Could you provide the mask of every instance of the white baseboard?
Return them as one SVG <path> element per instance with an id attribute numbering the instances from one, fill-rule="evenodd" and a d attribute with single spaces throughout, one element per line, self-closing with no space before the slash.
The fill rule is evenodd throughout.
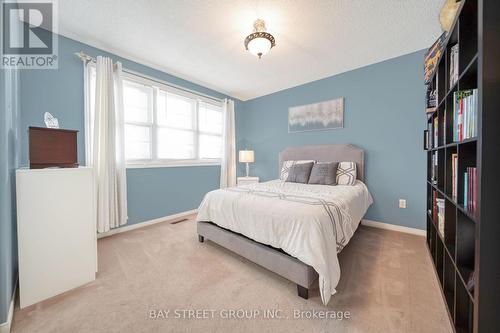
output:
<path id="1" fill-rule="evenodd" d="M 390 224 L 382 222 L 374 221 L 372 220 L 362 219 L 361 224 L 366 226 L 378 228 L 388 230 L 412 234 L 420 236 L 424 236 L 426 235 L 426 231 L 424 230 L 413 228 L 402 226 Z"/>
<path id="2" fill-rule="evenodd" d="M 18 281 L 16 281 L 13 292 L 10 304 L 6 322 L 0 324 L 0 333 L 10 333 L 14 311 L 16 293 Z"/>
<path id="3" fill-rule="evenodd" d="M 181 219 L 193 214 L 197 214 L 197 209 L 192 210 L 183 212 L 175 214 L 154 219 L 134 224 L 113 229 L 107 232 L 97 234 L 98 239 L 110 236 L 112 235 L 129 231 L 148 226 L 163 222 L 171 221 Z"/>

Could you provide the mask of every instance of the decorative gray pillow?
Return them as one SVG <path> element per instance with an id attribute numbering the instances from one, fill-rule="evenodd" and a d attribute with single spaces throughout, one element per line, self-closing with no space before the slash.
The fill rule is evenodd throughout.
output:
<path id="1" fill-rule="evenodd" d="M 336 178 L 338 163 L 336 162 L 332 162 L 330 163 L 317 163 L 313 165 L 308 183 L 310 184 L 329 185 L 337 185 Z"/>
<path id="2" fill-rule="evenodd" d="M 312 162 L 316 162 L 313 160 L 288 160 L 283 162 L 282 167 L 280 171 L 280 179 L 286 181 L 288 177 L 289 172 L 292 166 L 296 164 L 300 164 Z"/>
<path id="3" fill-rule="evenodd" d="M 290 169 L 286 182 L 302 183 L 307 184 L 310 176 L 311 170 L 314 164 L 314 162 L 308 162 L 310 163 L 305 163 L 297 164 L 293 165 Z"/>

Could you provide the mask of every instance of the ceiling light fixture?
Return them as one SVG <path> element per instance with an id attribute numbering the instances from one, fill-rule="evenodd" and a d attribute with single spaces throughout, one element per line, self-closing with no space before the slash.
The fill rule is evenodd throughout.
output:
<path id="1" fill-rule="evenodd" d="M 263 55 L 267 54 L 270 50 L 270 49 L 276 45 L 275 38 L 271 34 L 266 32 L 265 21 L 258 18 L 253 24 L 254 28 L 254 32 L 246 37 L 244 42 L 245 48 L 260 59 Z"/>

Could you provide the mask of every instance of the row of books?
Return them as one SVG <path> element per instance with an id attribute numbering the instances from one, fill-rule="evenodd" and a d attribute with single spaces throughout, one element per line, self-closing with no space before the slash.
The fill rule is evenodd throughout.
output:
<path id="1" fill-rule="evenodd" d="M 426 93 L 426 113 L 431 113 L 435 111 L 437 107 L 437 91 L 436 89 L 432 89 L 431 86 L 428 86 Z"/>
<path id="2" fill-rule="evenodd" d="M 467 167 L 464 176 L 464 206 L 470 211 L 475 211 L 476 207 L 476 198 L 477 194 L 476 192 L 477 186 L 476 181 L 477 183 L 477 167 Z M 454 200 L 457 200 L 458 194 L 458 154 L 454 152 L 451 156 L 452 187 L 451 191 L 452 191 L 451 195 Z M 434 166 L 431 173 L 434 174 Z"/>
<path id="3" fill-rule="evenodd" d="M 432 120 L 432 121 L 428 123 L 428 127 L 426 132 L 425 133 L 424 142 L 424 146 L 426 150 L 430 149 L 431 148 L 436 148 L 438 147 L 440 142 L 439 137 L 440 133 L 444 133 L 447 132 L 445 128 L 446 124 L 443 117 L 441 124 L 439 122 L 439 117 L 435 116 Z M 441 125 L 442 126 L 441 131 L 439 129 L 440 124 Z"/>
<path id="4" fill-rule="evenodd" d="M 453 123 L 453 141 L 456 142 L 475 137 L 477 136 L 478 126 L 477 122 L 478 106 L 477 88 L 472 90 L 458 91 L 454 93 Z"/>
<path id="5" fill-rule="evenodd" d="M 458 42 L 450 50 L 450 57 L 449 80 L 450 87 L 453 87 L 458 80 L 459 76 L 459 72 L 458 63 L 459 63 L 458 56 Z M 429 83 L 426 94 L 426 112 L 431 113 L 435 111 L 437 107 L 437 89 L 434 89 L 430 83 Z"/>
<path id="6" fill-rule="evenodd" d="M 438 117 L 434 117 L 432 121 L 433 122 L 428 123 L 428 129 L 426 133 L 427 133 L 425 139 L 425 149 L 433 148 L 437 148 L 439 144 L 439 121 Z"/>
<path id="7" fill-rule="evenodd" d="M 464 176 L 464 205 L 468 211 L 474 212 L 476 210 L 477 190 L 477 167 L 467 167 Z"/>
<path id="8" fill-rule="evenodd" d="M 458 62 L 459 64 L 458 57 L 458 48 L 459 46 L 460 45 L 456 44 L 450 48 L 450 64 L 449 73 L 450 87 L 453 87 L 456 82 L 458 81 L 459 75 Z"/>
<path id="9" fill-rule="evenodd" d="M 430 83 L 432 75 L 435 71 L 438 64 L 438 61 L 444 51 L 445 43 L 447 36 L 446 30 L 438 39 L 428 50 L 425 56 L 424 65 L 425 63 L 424 70 L 424 79 L 426 84 Z"/>
<path id="10" fill-rule="evenodd" d="M 432 197 L 432 212 L 429 212 L 432 214 L 432 218 L 435 224 L 437 224 L 438 230 L 438 231 L 443 238 L 444 236 L 445 213 L 445 201 L 443 198 L 439 198 L 436 190 L 433 190 Z"/>
<path id="11" fill-rule="evenodd" d="M 436 223 L 438 214 L 437 201 L 438 195 L 437 197 L 437 192 L 438 191 L 434 190 L 432 192 L 432 210 L 431 215 L 432 213 L 432 219 L 434 223 Z"/>

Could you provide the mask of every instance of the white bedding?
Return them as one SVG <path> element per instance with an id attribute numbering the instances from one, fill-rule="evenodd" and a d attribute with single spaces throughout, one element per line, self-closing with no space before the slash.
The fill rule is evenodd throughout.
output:
<path id="1" fill-rule="evenodd" d="M 367 209 L 374 202 L 365 184 L 357 180 L 354 186 L 343 186 L 313 185 L 285 182 L 279 179 L 262 183 L 211 191 L 205 197 L 198 210 L 197 221 L 210 221 L 222 227 L 244 235 L 260 243 L 283 249 L 287 253 L 313 267 L 319 275 L 319 284 L 322 301 L 326 305 L 334 293 L 340 277 L 340 269 L 337 255 L 352 237 Z"/>

